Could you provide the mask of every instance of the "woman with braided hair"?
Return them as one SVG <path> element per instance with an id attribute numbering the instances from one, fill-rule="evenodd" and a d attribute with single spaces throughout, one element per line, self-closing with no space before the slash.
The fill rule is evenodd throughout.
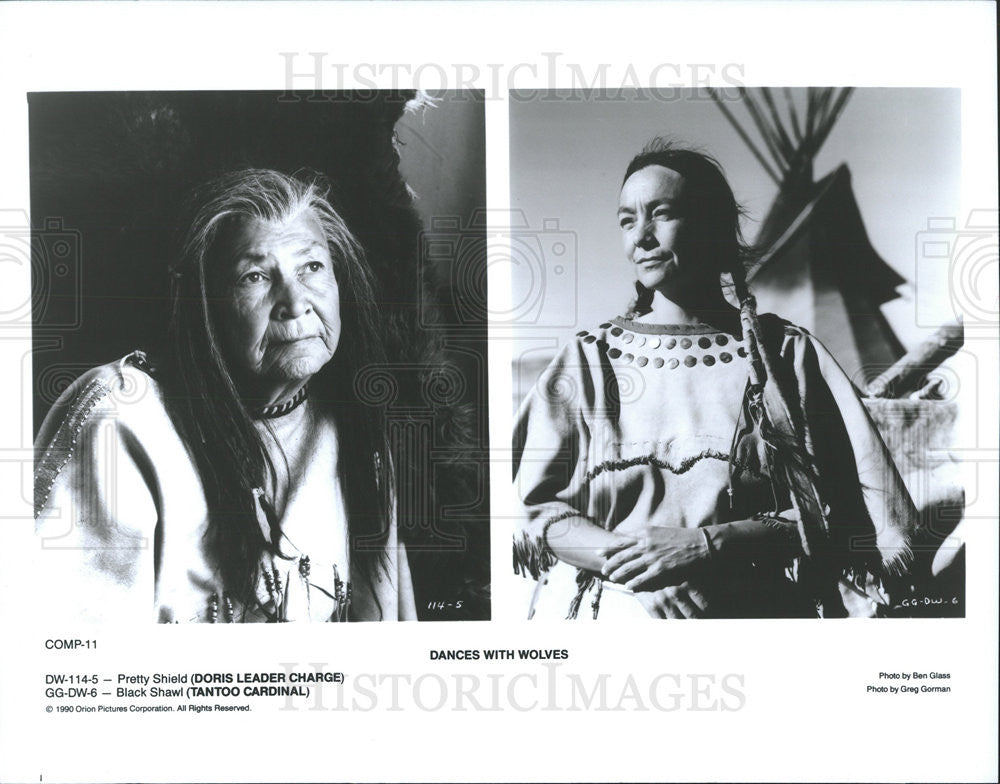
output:
<path id="1" fill-rule="evenodd" d="M 909 563 L 916 512 L 887 451 L 850 381 L 824 347 L 808 332 L 769 314 L 758 317 L 742 271 L 748 251 L 740 236 L 739 207 L 719 165 L 707 155 L 655 141 L 629 163 L 620 193 L 618 216 L 625 255 L 636 277 L 637 299 L 628 313 L 579 334 L 550 364 L 520 409 L 514 437 L 514 474 L 525 517 L 514 541 L 515 569 L 539 580 L 530 615 L 548 604 L 569 615 L 643 611 L 658 618 L 873 616 Z M 731 276 L 741 307 L 735 309 L 725 298 L 720 276 Z"/>

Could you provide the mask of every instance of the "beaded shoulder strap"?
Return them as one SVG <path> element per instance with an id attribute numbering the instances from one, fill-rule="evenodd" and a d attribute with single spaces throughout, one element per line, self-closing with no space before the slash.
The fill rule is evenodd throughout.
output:
<path id="1" fill-rule="evenodd" d="M 72 458 L 80 433 L 96 407 L 114 388 L 122 382 L 124 367 L 129 364 L 149 373 L 149 365 L 145 352 L 135 350 L 114 365 L 106 366 L 91 379 L 68 401 L 61 403 L 67 409 L 53 436 L 36 454 L 36 462 L 34 474 L 34 517 L 38 517 L 44 507 L 59 474 Z"/>

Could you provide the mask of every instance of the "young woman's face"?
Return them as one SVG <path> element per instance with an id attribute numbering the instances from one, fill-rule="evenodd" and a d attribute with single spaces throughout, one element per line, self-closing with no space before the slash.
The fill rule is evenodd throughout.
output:
<path id="1" fill-rule="evenodd" d="M 697 257 L 691 222 L 686 213 L 684 177 L 675 171 L 660 165 L 651 165 L 634 172 L 626 181 L 621 190 L 618 216 L 626 258 L 633 264 L 638 281 L 650 289 L 668 290 L 703 283 L 705 276 L 705 270 Z"/>
<path id="2" fill-rule="evenodd" d="M 305 210 L 286 222 L 278 224 L 246 221 L 235 229 L 220 260 L 227 265 L 222 287 L 222 303 L 219 312 L 229 360 L 240 375 L 248 376 L 263 395 L 307 380 L 331 360 L 337 348 L 341 330 L 339 290 L 326 240 L 319 223 L 310 211 Z"/>

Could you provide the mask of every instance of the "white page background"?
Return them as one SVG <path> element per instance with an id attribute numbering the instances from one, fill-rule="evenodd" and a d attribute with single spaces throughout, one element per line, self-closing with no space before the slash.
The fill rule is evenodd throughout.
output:
<path id="1" fill-rule="evenodd" d="M 32 548 L 29 333 L 0 329 L 0 354 L 5 370 L 0 471 L 3 475 L 0 683 L 0 781 L 481 780 L 995 780 L 997 773 L 997 322 L 986 317 L 968 330 L 980 374 L 963 399 L 969 538 L 966 619 L 859 621 L 714 621 L 691 624 L 532 625 L 523 620 L 522 595 L 510 592 L 509 531 L 515 508 L 509 488 L 510 334 L 499 326 L 491 331 L 490 365 L 493 526 L 493 622 L 308 628 L 243 627 L 53 628 L 35 611 L 26 553 Z M 0 209 L 29 209 L 27 91 L 286 89 L 286 59 L 279 53 L 326 53 L 324 62 L 349 64 L 342 72 L 323 70 L 323 84 L 299 75 L 295 88 L 410 87 L 477 87 L 486 91 L 488 207 L 503 210 L 509 205 L 506 88 L 570 86 L 570 63 L 589 73 L 606 62 L 609 86 L 658 73 L 673 87 L 719 84 L 724 65 L 746 85 L 952 86 L 962 90 L 962 210 L 996 209 L 996 47 L 994 7 L 987 3 L 651 3 L 453 4 L 8 4 L 0 8 Z M 356 684 L 371 676 L 373 699 L 351 691 L 358 704 L 341 711 L 302 700 L 296 710 L 281 710 L 283 700 L 255 701 L 251 714 L 46 714 L 45 672 L 243 672 L 285 670 L 285 663 L 344 672 Z M 881 670 L 949 672 L 952 694 L 892 698 L 864 693 Z M 431 662 L 431 649 L 565 648 L 569 658 L 553 668 L 525 662 Z M 604 674 L 609 690 L 604 710 L 572 710 L 571 675 L 592 687 Z M 491 309 L 502 310 L 510 291 L 505 268 L 497 264 L 488 277 Z M 47 638 L 96 639 L 97 650 L 69 652 L 45 650 Z M 652 705 L 648 694 L 653 683 L 679 695 L 677 711 Z M 423 64 L 417 85 L 404 68 L 377 70 L 359 64 Z M 26 271 L 3 270 L 3 287 L 28 288 Z M 483 709 L 459 694 L 475 682 L 475 695 Z M 741 700 L 719 689 L 726 676 Z M 627 698 L 630 677 L 641 696 Z M 695 693 L 711 682 L 708 698 Z"/>

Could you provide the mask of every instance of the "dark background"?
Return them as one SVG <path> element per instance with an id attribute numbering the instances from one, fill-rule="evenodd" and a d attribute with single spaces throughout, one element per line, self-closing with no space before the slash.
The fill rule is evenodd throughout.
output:
<path id="1" fill-rule="evenodd" d="M 141 348 L 155 355 L 165 333 L 168 310 L 168 267 L 179 230 L 176 219 L 181 201 L 192 186 L 224 171 L 248 166 L 292 172 L 304 167 L 325 173 L 334 185 L 335 203 L 368 255 L 379 282 L 381 306 L 390 333 L 390 367 L 397 391 L 386 401 L 397 458 L 401 537 L 407 542 L 421 619 L 461 620 L 489 618 L 489 531 L 485 247 L 485 227 L 477 218 L 485 205 L 484 113 L 481 95 L 449 93 L 403 122 L 400 140 L 397 125 L 414 93 L 375 91 L 362 93 L 194 92 L 33 93 L 29 95 L 32 238 L 34 432 L 59 394 L 82 372 Z M 419 214 L 401 172 L 399 151 L 414 144 L 412 169 L 425 179 L 423 212 L 446 209 L 447 215 Z M 434 162 L 454 145 L 460 171 Z M 435 118 L 429 127 L 415 119 L 425 111 Z"/>

